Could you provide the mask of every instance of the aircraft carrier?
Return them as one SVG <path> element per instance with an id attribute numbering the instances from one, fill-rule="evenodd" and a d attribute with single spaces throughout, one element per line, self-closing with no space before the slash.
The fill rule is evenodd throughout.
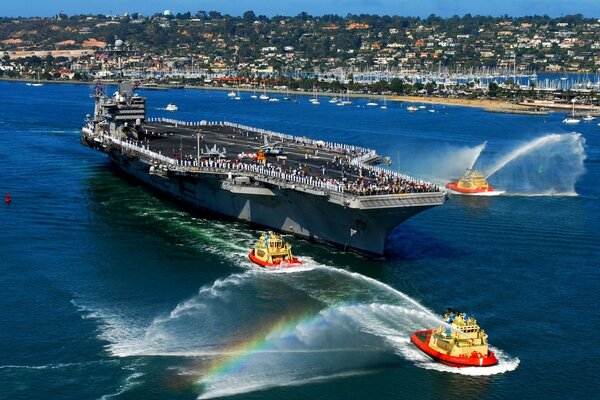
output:
<path id="1" fill-rule="evenodd" d="M 373 256 L 384 256 L 386 238 L 392 229 L 415 214 L 445 202 L 446 194 L 438 186 L 387 170 L 376 165 L 379 158 L 375 151 L 355 146 L 284 134 L 227 122 L 198 121 L 194 122 L 160 118 L 146 118 L 146 98 L 135 94 L 130 83 L 122 82 L 113 96 L 106 95 L 101 85 L 96 88 L 94 116 L 88 116 L 82 131 L 81 144 L 106 154 L 126 174 L 174 199 L 203 210 L 300 237 Z"/>

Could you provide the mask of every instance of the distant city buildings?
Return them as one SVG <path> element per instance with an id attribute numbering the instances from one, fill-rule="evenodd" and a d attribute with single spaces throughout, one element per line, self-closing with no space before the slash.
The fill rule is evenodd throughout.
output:
<path id="1" fill-rule="evenodd" d="M 455 74 L 476 71 L 480 75 L 530 75 L 534 72 L 597 72 L 600 67 L 600 21 L 579 15 L 551 18 L 544 16 L 513 18 L 497 18 L 466 15 L 462 17 L 442 18 L 433 15 L 425 19 L 412 17 L 357 15 L 313 17 L 305 13 L 294 16 L 278 16 L 269 18 L 249 12 L 240 17 L 233 17 L 216 12 L 176 13 L 166 10 L 151 16 L 137 14 L 68 16 L 62 13 L 53 18 L 0 18 L 0 34 L 1 72 L 14 77 L 25 77 L 41 72 L 49 79 L 94 78 L 114 76 L 116 70 L 142 78 L 167 76 L 175 78 L 194 79 L 224 76 L 252 76 L 275 75 L 299 79 L 317 77 L 323 81 L 338 81 L 345 83 L 362 79 L 367 82 L 406 76 Z M 113 45 L 116 39 L 125 40 L 124 47 L 117 50 Z"/>

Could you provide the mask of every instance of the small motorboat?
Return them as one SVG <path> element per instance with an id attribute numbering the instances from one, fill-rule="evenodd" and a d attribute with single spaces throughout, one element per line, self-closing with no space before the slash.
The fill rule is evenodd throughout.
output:
<path id="1" fill-rule="evenodd" d="M 169 111 L 173 112 L 178 110 L 178 106 L 174 104 L 170 103 L 166 106 L 166 110 Z"/>
<path id="2" fill-rule="evenodd" d="M 418 107 L 414 106 L 409 106 L 408 105 L 407 110 L 412 112 L 413 111 L 418 111 L 419 109 Z"/>
<path id="3" fill-rule="evenodd" d="M 454 367 L 482 367 L 493 366 L 499 362 L 493 352 L 488 349 L 487 334 L 479 327 L 475 318 L 449 308 L 443 317 L 447 325 L 431 330 L 416 331 L 411 337 L 411 341 L 421 350 L 436 361 Z"/>
<path id="4" fill-rule="evenodd" d="M 444 186 L 449 189 L 460 194 L 474 194 L 495 192 L 494 188 L 489 184 L 484 176 L 480 173 L 468 168 L 464 175 L 459 179 L 448 183 Z"/>
<path id="5" fill-rule="evenodd" d="M 281 268 L 298 266 L 303 263 L 292 255 L 291 246 L 289 243 L 283 241 L 281 236 L 271 231 L 267 232 L 263 232 L 256 244 L 249 253 L 249 257 L 251 261 L 263 267 L 270 268 Z"/>

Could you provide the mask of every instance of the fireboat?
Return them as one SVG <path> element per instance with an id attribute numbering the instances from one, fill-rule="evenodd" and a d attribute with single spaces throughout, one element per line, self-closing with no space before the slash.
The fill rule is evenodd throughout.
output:
<path id="1" fill-rule="evenodd" d="M 493 366 L 499 362 L 493 352 L 488 349 L 487 334 L 479 327 L 475 318 L 449 308 L 443 318 L 448 325 L 436 328 L 438 329 L 418 331 L 411 336 L 411 341 L 421 350 L 436 361 L 454 367 L 482 367 Z"/>
<path id="2" fill-rule="evenodd" d="M 471 194 L 492 193 L 496 192 L 493 187 L 489 184 L 484 176 L 479 172 L 468 168 L 464 175 L 460 179 L 447 183 L 445 187 L 460 194 Z"/>
<path id="3" fill-rule="evenodd" d="M 292 267 L 302 265 L 302 261 L 292 255 L 291 246 L 289 243 L 283 241 L 282 237 L 276 233 L 271 231 L 267 232 L 263 232 L 255 246 L 250 250 L 249 257 L 251 261 L 265 268 Z"/>

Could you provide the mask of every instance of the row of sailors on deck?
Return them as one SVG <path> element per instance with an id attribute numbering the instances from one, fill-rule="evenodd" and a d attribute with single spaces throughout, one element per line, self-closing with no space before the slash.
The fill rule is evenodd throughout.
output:
<path id="1" fill-rule="evenodd" d="M 324 175 L 312 175 L 310 167 L 306 166 L 293 169 L 285 168 L 280 165 L 267 162 L 263 163 L 242 161 L 237 158 L 234 162 L 216 157 L 198 160 L 194 155 L 186 154 L 180 158 L 178 154 L 174 154 L 174 158 L 177 165 L 187 167 L 214 168 L 222 169 L 245 170 L 286 179 L 291 178 L 295 182 L 347 192 L 357 195 L 372 195 L 410 193 L 433 192 L 439 191 L 439 187 L 433 184 L 408 178 L 400 177 L 396 174 L 371 170 L 358 166 L 350 166 L 342 157 L 336 157 L 332 165 L 328 163 L 328 167 L 341 170 L 341 179 L 326 175 L 325 165 L 320 170 Z M 124 142 L 130 145 L 151 151 L 149 144 L 128 137 Z M 358 180 L 349 183 L 344 170 L 353 170 L 358 172 L 359 176 Z M 160 150 L 157 154 L 161 154 Z"/>
<path id="2" fill-rule="evenodd" d="M 307 168 L 288 169 L 276 164 L 268 163 L 264 164 L 243 162 L 238 159 L 234 161 L 209 158 L 200 160 L 200 168 L 215 168 L 219 169 L 244 170 L 265 174 L 274 175 L 283 179 L 290 178 L 305 178 L 309 184 L 314 184 L 325 183 L 331 186 L 339 187 L 342 191 L 351 193 L 355 195 L 377 195 L 434 192 L 440 191 L 438 186 L 427 182 L 402 178 L 381 172 L 368 175 L 371 177 L 363 177 L 349 183 L 345 176 L 340 179 L 323 175 L 311 175 Z M 182 160 L 178 160 L 178 165 L 198 167 L 197 159 L 190 155 L 185 155 Z"/>

